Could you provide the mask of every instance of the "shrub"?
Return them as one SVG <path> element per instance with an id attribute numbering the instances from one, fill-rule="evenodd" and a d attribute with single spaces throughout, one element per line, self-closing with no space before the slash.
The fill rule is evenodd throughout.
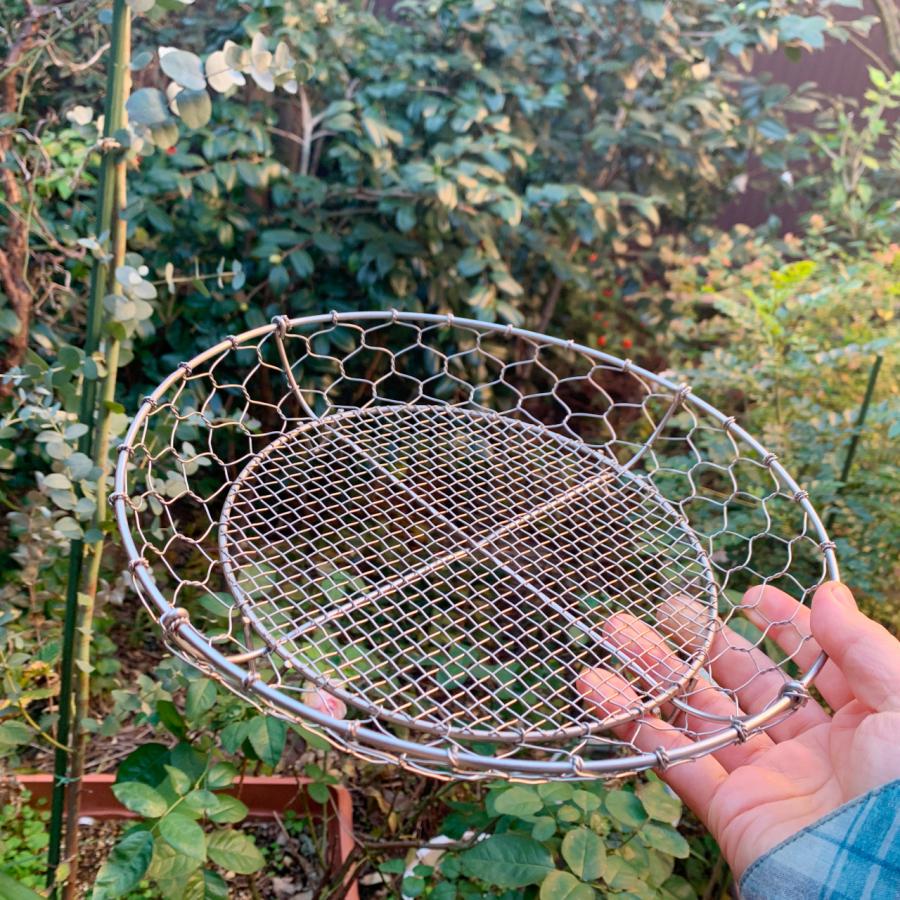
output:
<path id="1" fill-rule="evenodd" d="M 676 830 L 681 817 L 681 803 L 655 776 L 635 786 L 611 787 L 598 782 L 552 783 L 533 786 L 498 784 L 490 788 L 483 803 L 451 802 L 452 811 L 441 828 L 445 837 L 472 842 L 467 850 L 446 852 L 430 865 L 393 859 L 380 867 L 383 873 L 399 875 L 402 895 L 409 897 L 427 896 L 436 900 L 491 897 L 505 900 L 520 897 L 528 886 L 537 886 L 541 900 L 586 900 L 610 892 L 626 892 L 630 897 L 682 900 L 697 896 L 683 876 L 673 874 L 677 860 L 690 856 L 689 842 Z"/>
<path id="2" fill-rule="evenodd" d="M 673 306 L 671 366 L 689 376 L 698 394 L 735 412 L 741 424 L 789 462 L 792 473 L 808 492 L 814 505 L 832 525 L 843 577 L 870 601 L 870 609 L 896 627 L 900 624 L 894 591 L 895 574 L 888 563 L 900 537 L 897 484 L 892 440 L 900 434 L 897 382 L 898 348 L 897 303 L 900 292 L 900 248 L 894 245 L 882 250 L 844 255 L 828 244 L 816 218 L 807 243 L 791 238 L 779 247 L 744 231 L 719 239 L 708 256 L 693 259 L 687 254 L 673 257 L 667 285 Z M 879 354 L 884 362 L 846 483 L 840 478 L 872 368 Z M 894 603 L 884 607 L 873 605 L 889 599 Z"/>

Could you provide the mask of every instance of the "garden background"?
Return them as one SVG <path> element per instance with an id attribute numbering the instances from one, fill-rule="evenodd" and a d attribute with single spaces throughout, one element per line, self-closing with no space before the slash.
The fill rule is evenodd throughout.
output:
<path id="1" fill-rule="evenodd" d="M 141 817 L 137 828 L 83 828 L 78 877 L 70 860 L 56 873 L 72 897 L 340 897 L 352 873 L 362 897 L 728 897 L 730 876 L 713 842 L 653 777 L 612 786 L 446 785 L 340 758 L 311 734 L 265 718 L 166 654 L 129 588 L 105 511 L 106 461 L 142 396 L 195 351 L 278 316 L 372 308 L 451 313 L 564 335 L 690 380 L 697 394 L 722 407 L 785 459 L 827 521 L 845 574 L 867 611 L 896 631 L 900 624 L 898 593 L 897 364 L 900 24 L 891 3 L 679 0 L 401 0 L 397 3 L 131 0 L 128 124 L 102 127 L 111 36 L 109 5 L 76 0 L 44 6 L 15 0 L 0 10 L 0 333 L 5 361 L 0 400 L 0 667 L 0 761 L 6 772 L 51 772 L 59 707 L 61 630 L 72 541 L 87 545 L 90 574 L 81 594 L 78 682 L 88 705 L 74 726 L 88 772 L 117 772 L 119 801 Z M 353 792 L 355 846 L 341 873 L 329 868 L 323 823 L 298 817 L 267 826 L 242 824 L 247 810 L 221 792 L 248 773 L 304 774 L 312 798 L 327 805 L 339 782 Z M 0 873 L 33 890 L 44 889 L 48 817 L 8 784 L 0 818 Z M 866 86 L 843 98 L 799 76 L 787 87 L 770 73 L 809 67 L 836 47 L 855 52 Z M 521 857 L 471 853 L 472 835 L 486 829 L 544 874 L 517 884 Z M 85 394 L 96 395 L 110 446 L 91 447 L 78 410 Z M 105 177 L 128 181 L 121 218 L 97 206 Z M 104 322 L 99 346 L 84 349 L 91 293 Z M 576 843 L 597 842 L 604 864 L 588 873 Z M 441 834 L 450 851 L 417 859 L 414 850 Z"/>

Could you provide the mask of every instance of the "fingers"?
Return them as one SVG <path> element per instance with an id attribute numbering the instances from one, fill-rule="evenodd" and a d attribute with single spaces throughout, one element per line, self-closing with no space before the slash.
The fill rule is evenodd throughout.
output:
<path id="1" fill-rule="evenodd" d="M 708 656 L 708 668 L 717 684 L 734 694 L 735 702 L 730 702 L 713 686 L 706 692 L 688 697 L 691 706 L 701 706 L 707 712 L 723 715 L 735 715 L 742 711 L 753 714 L 762 711 L 776 699 L 786 679 L 777 665 L 751 643 L 720 623 L 715 629 Z M 703 646 L 697 633 L 698 623 L 703 622 L 704 631 L 708 626 L 709 611 L 699 600 L 677 595 L 660 604 L 657 609 L 658 627 L 683 647 L 687 640 Z M 776 741 L 789 739 L 813 726 L 828 721 L 822 708 L 811 704 L 769 730 L 770 739 Z M 705 730 L 694 725 L 696 731 Z"/>
<path id="2" fill-rule="evenodd" d="M 769 637 L 804 671 L 811 666 L 821 651 L 821 647 L 811 636 L 811 610 L 778 588 L 768 586 L 753 587 L 744 595 L 740 609 L 748 619 Z M 853 699 L 853 694 L 844 675 L 830 660 L 816 678 L 816 687 L 832 709 L 837 710 Z"/>
<path id="3" fill-rule="evenodd" d="M 615 649 L 618 656 L 626 663 L 624 671 L 640 673 L 646 686 L 658 692 L 680 682 L 687 675 L 688 665 L 674 653 L 663 635 L 647 623 L 629 613 L 616 613 L 605 621 L 602 628 L 604 635 Z"/>
<path id="4" fill-rule="evenodd" d="M 862 703 L 877 711 L 900 711 L 900 643 L 885 629 L 859 612 L 849 590 L 841 583 L 831 582 L 823 585 L 817 590 L 813 600 L 811 616 L 812 633 L 840 671 L 856 698 Z"/>
<path id="5" fill-rule="evenodd" d="M 710 803 L 720 784 L 728 777 L 725 770 L 713 756 L 705 756 L 686 763 L 677 765 L 660 772 L 661 777 L 672 787 L 701 820 L 706 821 Z M 620 675 L 606 671 L 592 669 L 584 672 L 576 681 L 576 688 L 583 696 L 586 704 L 602 716 L 613 716 L 640 703 L 637 693 Z M 660 749 L 668 751 L 691 745 L 692 741 L 686 735 L 654 716 L 647 715 L 613 730 L 620 739 L 629 741 L 641 752 L 655 752 Z"/>
<path id="6" fill-rule="evenodd" d="M 603 625 L 604 635 L 619 657 L 634 663 L 634 667 L 646 674 L 641 680 L 652 694 L 683 680 L 688 672 L 688 666 L 671 648 L 659 631 L 628 613 L 620 613 L 610 617 Z M 702 681 L 698 681 L 697 687 L 690 693 L 690 703 L 698 712 L 685 713 L 684 730 L 701 735 L 720 730 L 731 718 L 741 714 L 741 709 L 713 686 L 705 687 Z M 771 739 L 765 734 L 758 734 L 741 743 L 732 744 L 715 753 L 717 761 L 728 771 L 747 764 L 757 755 L 773 747 Z M 689 598 L 671 598 L 662 608 L 661 624 L 664 620 L 667 628 L 678 628 L 683 639 L 687 629 L 696 640 L 698 634 L 693 606 L 703 606 Z M 615 702 L 619 694 L 611 694 L 617 682 L 607 679 L 604 683 L 608 703 Z M 626 696 L 619 704 L 618 711 L 634 707 L 634 701 Z M 632 697 L 636 697 L 635 687 L 628 686 Z M 702 613 L 708 620 L 709 612 L 704 609 Z M 702 637 L 697 650 L 702 647 Z"/>
<path id="7" fill-rule="evenodd" d="M 760 712 L 777 699 L 786 679 L 781 669 L 752 643 L 725 625 L 715 632 L 710 652 L 710 671 L 717 684 L 734 692 L 742 709 L 751 714 Z M 810 728 L 828 721 L 828 716 L 818 704 L 810 703 L 795 710 L 793 714 L 780 722 L 769 726 L 767 732 L 775 742 L 788 740 L 804 732 Z"/>

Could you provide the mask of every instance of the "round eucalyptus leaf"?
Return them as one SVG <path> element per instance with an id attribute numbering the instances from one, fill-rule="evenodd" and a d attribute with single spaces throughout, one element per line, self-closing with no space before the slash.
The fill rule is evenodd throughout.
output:
<path id="1" fill-rule="evenodd" d="M 194 53 L 170 47 L 159 47 L 160 64 L 164 73 L 185 89 L 199 91 L 206 87 L 206 82 L 200 58 Z"/>
<path id="2" fill-rule="evenodd" d="M 151 127 L 162 125 L 170 120 L 170 115 L 166 98 L 162 92 L 155 88 L 142 88 L 132 93 L 125 105 L 130 121 L 135 124 Z"/>
<path id="3" fill-rule="evenodd" d="M 179 116 L 189 128 L 196 129 L 205 126 L 211 119 L 212 107 L 210 98 L 206 90 L 195 91 L 186 89 L 178 94 L 177 102 Z"/>

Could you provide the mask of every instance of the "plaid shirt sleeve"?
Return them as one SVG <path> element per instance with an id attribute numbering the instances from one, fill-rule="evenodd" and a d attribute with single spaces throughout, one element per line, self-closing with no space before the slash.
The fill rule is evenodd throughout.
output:
<path id="1" fill-rule="evenodd" d="M 853 800 L 784 841 L 752 864 L 740 880 L 741 900 L 879 900 L 883 898 L 900 898 L 900 780 L 896 780 Z"/>

